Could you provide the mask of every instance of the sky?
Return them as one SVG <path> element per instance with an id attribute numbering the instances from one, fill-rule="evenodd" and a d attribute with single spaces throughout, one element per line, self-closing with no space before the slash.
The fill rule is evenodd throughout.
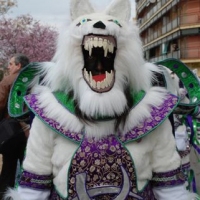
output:
<path id="1" fill-rule="evenodd" d="M 34 19 L 39 20 L 44 24 L 58 27 L 58 28 L 63 26 L 64 24 L 69 22 L 69 4 L 70 0 L 17 0 L 18 6 L 11 9 L 6 16 L 13 17 L 14 17 L 25 14 L 30 14 Z M 91 3 L 96 10 L 99 11 L 103 10 L 111 1 L 112 0 L 90 0 Z M 132 17 L 136 16 L 135 15 L 135 0 L 130 0 L 132 5 Z"/>

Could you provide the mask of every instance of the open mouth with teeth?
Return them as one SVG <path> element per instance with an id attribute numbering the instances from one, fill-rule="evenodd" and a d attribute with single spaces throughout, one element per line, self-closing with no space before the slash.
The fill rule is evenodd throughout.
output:
<path id="1" fill-rule="evenodd" d="M 114 61 L 116 53 L 117 46 L 115 38 L 113 36 L 97 35 L 91 34 L 83 37 L 82 48 L 84 59 L 84 67 L 82 71 L 84 79 L 93 91 L 100 93 L 107 92 L 112 89 L 113 85 L 114 85 L 115 79 Z"/>

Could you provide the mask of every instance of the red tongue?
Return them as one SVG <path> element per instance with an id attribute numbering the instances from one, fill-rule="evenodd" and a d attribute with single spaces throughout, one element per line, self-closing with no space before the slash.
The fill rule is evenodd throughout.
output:
<path id="1" fill-rule="evenodd" d="M 99 82 L 103 81 L 106 77 L 105 74 L 99 74 L 101 75 L 97 75 L 93 76 L 93 78 L 96 82 L 100 81 Z"/>

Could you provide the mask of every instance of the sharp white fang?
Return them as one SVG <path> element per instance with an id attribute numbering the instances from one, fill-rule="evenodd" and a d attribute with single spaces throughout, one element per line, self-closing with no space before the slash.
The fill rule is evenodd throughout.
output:
<path id="1" fill-rule="evenodd" d="M 85 68 L 84 69 L 84 76 L 87 77 L 87 72 Z"/>
<path id="2" fill-rule="evenodd" d="M 111 74 L 109 73 L 107 73 L 107 77 L 108 85 L 110 85 L 112 80 Z"/>
<path id="3" fill-rule="evenodd" d="M 93 45 L 91 41 L 89 44 L 89 54 L 91 57 L 92 53 Z"/>
<path id="4" fill-rule="evenodd" d="M 99 38 L 99 42 L 98 43 L 99 47 L 102 47 L 103 45 L 103 39 L 101 38 Z"/>
<path id="5" fill-rule="evenodd" d="M 109 52 L 112 53 L 114 52 L 114 47 L 112 43 L 110 43 L 109 46 Z"/>
<path id="6" fill-rule="evenodd" d="M 107 40 L 105 39 L 104 38 L 103 45 L 104 51 L 107 47 Z"/>
<path id="7" fill-rule="evenodd" d="M 108 49 L 108 48 L 107 46 L 104 50 L 104 57 L 107 57 Z"/>
<path id="8" fill-rule="evenodd" d="M 109 85 L 109 74 L 106 70 L 106 75 L 105 84 L 107 88 Z"/>
<path id="9" fill-rule="evenodd" d="M 110 48 L 108 48 L 110 53 L 112 51 L 112 47 L 110 43 L 108 47 Z"/>
<path id="10" fill-rule="evenodd" d="M 106 75 L 106 80 L 107 78 L 108 74 L 107 70 L 105 73 Z"/>
<path id="11" fill-rule="evenodd" d="M 92 80 L 92 74 L 90 70 L 89 75 L 89 81 L 91 85 L 92 83 L 93 78 Z"/>
<path id="12" fill-rule="evenodd" d="M 104 89 L 105 87 L 105 82 L 103 80 L 100 85 L 101 89 Z"/>
<path id="13" fill-rule="evenodd" d="M 104 82 L 105 87 L 108 87 L 107 79 L 105 79 Z"/>
<path id="14" fill-rule="evenodd" d="M 89 74 L 85 68 L 85 76 L 87 81 L 89 82 L 90 80 L 90 78 Z"/>
<path id="15" fill-rule="evenodd" d="M 89 49 L 89 44 L 87 40 L 84 46 L 84 49 L 88 51 Z"/>
<path id="16" fill-rule="evenodd" d="M 94 39 L 94 47 L 97 47 L 98 45 L 98 38 L 96 36 Z"/>
<path id="17" fill-rule="evenodd" d="M 100 89 L 101 87 L 101 82 L 98 81 L 97 84 L 97 89 Z"/>
<path id="18" fill-rule="evenodd" d="M 97 87 L 96 81 L 92 80 L 92 87 L 95 88 Z"/>

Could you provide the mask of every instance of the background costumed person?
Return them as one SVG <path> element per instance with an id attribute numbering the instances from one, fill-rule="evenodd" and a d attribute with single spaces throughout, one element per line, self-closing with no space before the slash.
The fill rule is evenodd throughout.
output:
<path id="1" fill-rule="evenodd" d="M 32 125 L 27 146 L 26 157 L 23 164 L 23 172 L 17 189 L 8 191 L 5 197 L 11 197 L 15 200 L 41 200 L 74 199 L 87 200 L 91 199 L 128 200 L 138 199 L 151 200 L 190 200 L 195 199 L 195 195 L 188 192 L 184 185 L 185 178 L 181 168 L 181 158 L 177 152 L 171 126 L 168 117 L 178 103 L 178 98 L 170 93 L 164 88 L 151 86 L 153 71 L 160 71 L 154 64 L 146 64 L 143 58 L 142 45 L 137 27 L 133 22 L 129 22 L 131 6 L 129 0 L 115 0 L 101 13 L 95 13 L 88 0 L 71 0 L 71 16 L 73 21 L 67 31 L 61 33 L 58 43 L 57 50 L 50 67 L 46 67 L 45 75 L 41 84 L 35 87 L 31 94 L 25 97 L 25 101 L 35 115 Z"/>
<path id="2" fill-rule="evenodd" d="M 200 114 L 199 103 L 200 105 L 200 84 L 199 79 L 195 71 L 191 71 L 186 65 L 179 60 L 173 58 L 169 58 L 158 62 L 157 63 L 162 70 L 163 75 L 159 74 L 160 75 L 159 82 L 160 86 L 166 87 L 168 91 L 175 95 L 179 96 L 179 104 L 177 108 L 173 112 L 173 120 L 171 119 L 174 129 L 174 134 L 176 142 L 178 152 L 182 159 L 182 164 L 181 168 L 185 173 L 185 177 L 187 182 L 185 184 L 187 189 L 193 192 L 198 193 L 199 184 L 198 183 L 198 179 L 196 179 L 196 175 L 198 174 L 198 170 L 194 168 L 194 163 L 198 162 L 198 156 L 200 152 L 199 144 L 200 138 L 198 134 L 198 127 L 195 121 L 199 120 Z"/>

